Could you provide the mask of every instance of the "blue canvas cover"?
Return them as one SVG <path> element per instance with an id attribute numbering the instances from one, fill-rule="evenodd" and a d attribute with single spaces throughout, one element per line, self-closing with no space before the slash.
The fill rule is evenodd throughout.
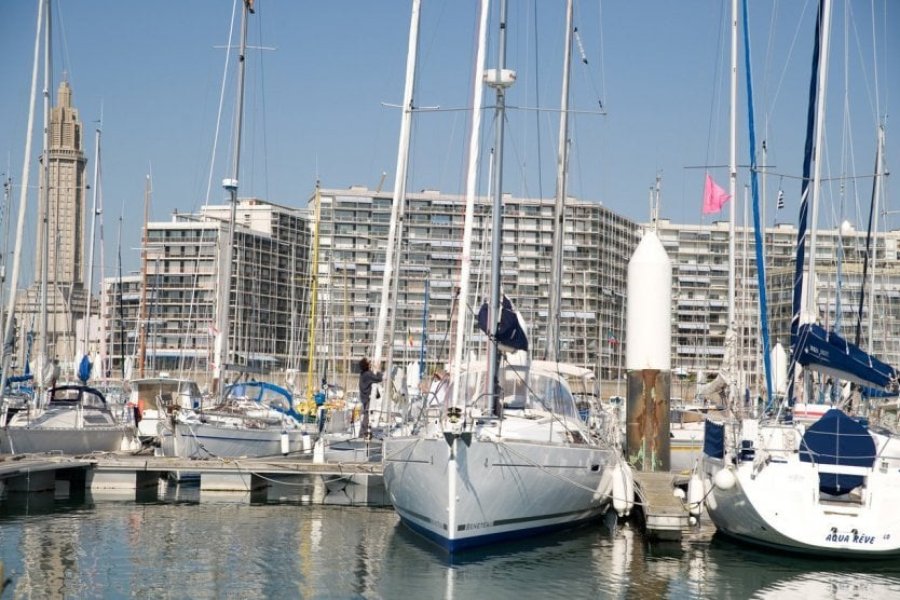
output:
<path id="1" fill-rule="evenodd" d="M 707 419 L 705 423 L 703 452 L 708 456 L 721 459 L 724 458 L 724 425 L 713 422 Z"/>
<path id="2" fill-rule="evenodd" d="M 87 383 L 91 373 L 92 365 L 88 356 L 84 355 L 81 360 L 79 365 L 77 374 L 79 379 L 82 383 Z"/>
<path id="3" fill-rule="evenodd" d="M 231 385 L 227 389 L 227 396 L 246 396 L 247 398 L 298 419 L 303 419 L 297 411 L 293 401 L 293 396 L 290 391 L 282 387 L 268 382 L 258 381 L 248 381 Z"/>
<path id="4" fill-rule="evenodd" d="M 800 326 L 795 343 L 795 354 L 799 363 L 816 371 L 824 372 L 844 380 L 848 380 L 860 385 L 884 389 L 896 387 L 897 374 L 893 367 L 875 358 L 835 333 L 815 324 L 809 323 Z"/>
<path id="5" fill-rule="evenodd" d="M 800 461 L 818 464 L 870 467 L 874 464 L 876 453 L 875 443 L 865 426 L 838 409 L 832 409 L 827 412 L 815 423 L 808 428 L 801 443 Z M 863 476 L 842 474 L 820 473 L 820 491 L 833 495 L 844 494 L 863 484 Z"/>
<path id="6" fill-rule="evenodd" d="M 528 350 L 528 341 L 525 331 L 509 298 L 504 295 L 502 299 L 500 317 L 495 338 L 498 344 L 506 350 Z M 487 334 L 488 303 L 484 302 L 481 307 L 478 316 L 478 327 Z"/>

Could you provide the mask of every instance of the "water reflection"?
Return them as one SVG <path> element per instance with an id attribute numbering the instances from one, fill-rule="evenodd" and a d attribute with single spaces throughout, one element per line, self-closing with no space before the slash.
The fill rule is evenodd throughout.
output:
<path id="1" fill-rule="evenodd" d="M 304 501 L 329 494 L 323 485 L 285 484 L 263 502 L 248 501 L 235 495 L 207 496 L 195 487 L 161 489 L 159 494 L 136 502 L 105 494 L 88 494 L 79 500 L 36 494 L 0 501 L 0 557 L 13 581 L 13 597 L 273 598 L 444 598 L 537 597 L 642 599 L 669 598 L 743 599 L 748 598 L 865 598 L 900 597 L 900 574 L 895 561 L 854 563 L 803 559 L 750 549 L 717 537 L 668 545 L 648 544 L 638 529 L 627 523 L 611 529 L 597 525 L 516 543 L 509 543 L 451 556 L 399 524 L 393 510 L 317 504 Z"/>

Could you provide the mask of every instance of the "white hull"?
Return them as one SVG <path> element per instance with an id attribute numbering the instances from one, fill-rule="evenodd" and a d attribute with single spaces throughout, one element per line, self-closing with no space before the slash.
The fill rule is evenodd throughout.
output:
<path id="1" fill-rule="evenodd" d="M 185 458 L 205 459 L 221 457 L 252 457 L 273 456 L 287 453 L 294 454 L 311 449 L 311 442 L 309 434 L 300 429 L 283 430 L 279 428 L 257 429 L 218 426 L 201 423 L 176 423 L 174 436 L 168 436 L 163 445 L 164 453 Z"/>
<path id="2" fill-rule="evenodd" d="M 67 455 L 81 455 L 96 452 L 115 452 L 129 449 L 134 438 L 132 426 L 114 426 L 107 428 L 41 428 L 13 427 L 0 432 L 0 452 L 17 454 L 52 452 L 58 452 Z"/>
<path id="3" fill-rule="evenodd" d="M 573 525 L 602 515 L 610 505 L 611 476 L 610 467 L 616 459 L 613 450 L 587 446 L 554 444 L 514 440 L 450 437 L 434 437 L 389 437 L 384 439 L 384 482 L 393 506 L 404 523 L 451 551 L 507 539 L 517 538 Z"/>
<path id="4" fill-rule="evenodd" d="M 900 521 L 895 514 L 900 502 L 900 453 L 894 438 L 884 448 L 887 438 L 881 437 L 876 447 L 884 449 L 873 468 L 856 468 L 865 478 L 865 484 L 850 494 L 838 497 L 825 495 L 819 491 L 819 472 L 835 472 L 839 467 L 801 462 L 796 452 L 773 452 L 769 460 L 738 460 L 737 465 L 704 455 L 701 465 L 701 477 L 709 493 L 706 499 L 708 513 L 718 530 L 727 535 L 750 543 L 807 554 L 863 558 L 900 554 Z M 799 441 L 799 435 L 768 437 L 782 446 Z M 790 434 L 793 430 L 781 428 Z"/>

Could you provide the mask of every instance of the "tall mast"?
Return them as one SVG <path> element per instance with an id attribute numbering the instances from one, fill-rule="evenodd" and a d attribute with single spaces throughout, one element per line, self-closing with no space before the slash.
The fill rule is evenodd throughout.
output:
<path id="1" fill-rule="evenodd" d="M 231 177 L 223 180 L 223 187 L 230 195 L 230 216 L 227 224 L 228 230 L 228 238 L 224 248 L 220 272 L 223 276 L 219 284 L 219 289 L 214 380 L 220 399 L 224 400 L 225 392 L 224 375 L 229 367 L 230 354 L 229 347 L 229 331 L 233 249 L 235 237 L 236 217 L 236 209 L 238 198 L 238 191 L 245 73 L 245 62 L 248 22 L 248 15 L 251 11 L 253 0 L 244 0 L 241 22 L 241 33 L 238 63 L 237 95 L 235 105 L 234 144 Z"/>
<path id="2" fill-rule="evenodd" d="M 506 53 L 506 38 L 507 0 L 502 0 L 500 7 L 500 14 L 497 70 L 489 73 L 487 83 L 495 89 L 495 118 L 496 136 L 495 140 L 492 213 L 490 295 L 487 324 L 487 330 L 492 338 L 496 334 L 501 308 L 501 291 L 502 227 L 503 152 L 505 123 L 505 89 L 515 81 L 515 73 L 505 69 Z M 499 417 L 498 396 L 499 350 L 495 340 L 490 340 L 488 346 L 487 393 L 493 414 Z"/>
<path id="3" fill-rule="evenodd" d="M 107 379 L 109 356 L 106 351 L 107 327 L 108 321 L 106 317 L 107 313 L 107 295 L 103 285 L 104 277 L 106 272 L 105 263 L 105 244 L 103 210 L 102 179 L 102 167 L 95 182 L 97 189 L 98 199 L 95 214 L 98 221 L 100 262 L 99 269 L 100 295 L 100 342 L 98 350 L 98 358 L 100 366 L 100 375 L 103 380 Z M 98 151 L 97 160 L 98 165 L 101 156 Z M 102 109 L 101 111 L 101 125 L 102 123 Z"/>
<path id="4" fill-rule="evenodd" d="M 735 307 L 736 301 L 735 296 L 736 242 L 735 238 L 737 174 L 736 144 L 737 134 L 737 79 L 738 15 L 737 0 L 732 0 L 731 29 L 731 61 L 730 84 L 730 138 L 729 161 L 729 192 L 731 200 L 729 204 L 729 247 L 728 262 L 729 266 L 728 291 L 728 327 L 735 331 L 736 326 Z M 729 365 L 732 370 L 734 365 Z M 733 369 L 731 372 L 733 378 Z"/>
<path id="5" fill-rule="evenodd" d="M 49 0 L 37 0 L 38 8 L 36 30 L 34 45 L 33 63 L 28 116 L 19 201 L 15 241 L 13 255 L 12 268 L 3 337 L 2 369 L 0 367 L 0 391 L 5 389 L 9 375 L 8 371 L 12 355 L 15 315 L 15 301 L 21 262 L 21 258 L 27 208 L 27 195 L 30 170 L 38 72 L 39 68 L 41 30 L 44 19 L 45 6 Z"/>
<path id="6" fill-rule="evenodd" d="M 816 115 L 816 139 L 813 149 L 814 153 L 813 162 L 811 231 L 806 296 L 806 303 L 807 317 L 814 321 L 816 312 L 815 275 L 815 268 L 817 241 L 819 202 L 821 187 L 821 172 L 822 140 L 824 133 L 825 104 L 827 84 L 831 10 L 832 5 L 830 0 L 822 0 L 822 7 L 823 12 L 822 23 L 821 59 L 818 66 L 819 70 Z"/>
<path id="7" fill-rule="evenodd" d="M 124 327 L 123 286 L 121 247 L 122 241 L 122 232 L 123 218 L 120 214 L 118 225 L 117 258 L 117 267 L 118 283 L 116 287 L 117 291 L 117 302 L 118 326 L 117 330 L 119 342 L 118 344 L 121 363 L 121 371 L 122 379 L 125 380 L 127 376 L 126 369 L 125 334 Z"/>
<path id="8" fill-rule="evenodd" d="M 461 253 L 460 282 L 457 301 L 457 316 L 453 357 L 451 364 L 451 380 L 455 380 L 461 372 L 465 340 L 469 332 L 469 295 L 471 263 L 472 233 L 474 226 L 474 206 L 476 198 L 477 171 L 479 152 L 479 141 L 481 126 L 487 27 L 489 11 L 489 0 L 481 0 L 473 87 L 472 110 L 472 121 L 469 141 L 463 242 Z M 455 384 L 452 388 L 451 406 L 460 407 L 460 386 Z"/>
<path id="9" fill-rule="evenodd" d="M 101 125 L 95 129 L 95 153 L 93 183 L 91 229 L 89 238 L 90 242 L 87 274 L 88 286 L 86 296 L 86 304 L 83 327 L 83 354 L 89 356 L 90 352 L 90 320 L 94 278 L 93 273 L 94 252 L 96 244 L 95 239 L 95 228 L 98 214 L 98 206 L 100 163 Z"/>
<path id="10" fill-rule="evenodd" d="M 880 125 L 878 129 L 876 150 L 875 171 L 867 230 L 866 249 L 862 275 L 856 329 L 855 345 L 860 347 L 866 282 L 870 261 L 874 262 L 874 253 L 871 248 L 873 239 L 877 231 L 877 221 L 878 199 L 880 192 L 882 169 L 882 156 L 884 140 L 884 127 Z M 874 279 L 875 268 L 873 264 L 871 284 L 869 288 L 868 341 L 868 354 L 873 353 L 873 343 Z"/>
<path id="11" fill-rule="evenodd" d="M 808 93 L 808 101 L 800 202 L 797 238 L 797 254 L 793 287 L 791 330 L 791 346 L 795 353 L 799 347 L 798 335 L 801 323 L 809 321 L 813 316 L 804 305 L 804 293 L 814 301 L 814 268 L 808 268 L 804 282 L 804 270 L 806 266 L 806 238 L 809 227 L 810 183 L 813 183 L 813 205 L 812 226 L 813 238 L 810 245 L 810 267 L 814 266 L 815 258 L 815 235 L 818 216 L 816 182 L 818 178 L 818 164 L 816 164 L 815 175 L 810 175 L 813 170 L 814 151 L 818 160 L 819 132 L 821 113 L 824 109 L 824 83 L 822 79 L 827 72 L 826 63 L 830 25 L 830 12 L 831 6 L 829 0 L 820 0 L 816 18 L 815 36 L 810 83 Z M 796 355 L 788 364 L 788 385 L 787 398 L 789 406 L 793 404 Z"/>
<path id="12" fill-rule="evenodd" d="M 144 206 L 144 223 L 142 247 L 141 292 L 139 311 L 140 315 L 138 323 L 139 331 L 139 340 L 137 358 L 139 378 L 143 378 L 145 373 L 146 339 L 148 323 L 147 291 L 148 281 L 148 268 L 149 234 L 148 230 L 149 208 L 152 191 L 151 176 L 147 175 L 145 181 Z"/>
<path id="13" fill-rule="evenodd" d="M 50 0 L 47 0 L 47 10 L 45 14 L 45 20 L 43 108 L 44 119 L 42 161 L 41 210 L 40 217 L 41 221 L 40 250 L 41 280 L 39 318 L 39 338 L 41 342 L 41 350 L 38 356 L 37 383 L 36 397 L 41 398 L 43 390 L 50 378 L 49 350 L 48 303 L 49 269 L 49 220 L 50 184 L 49 161 L 50 95 L 52 61 L 51 60 L 51 25 L 52 25 Z"/>
<path id="14" fill-rule="evenodd" d="M 565 211 L 567 189 L 569 83 L 571 63 L 573 24 L 573 0 L 567 0 L 566 11 L 566 25 L 559 133 L 559 139 L 554 222 L 553 249 L 550 282 L 549 315 L 546 356 L 549 361 L 559 361 L 559 339 L 560 319 L 563 279 L 563 251 Z"/>
<path id="15" fill-rule="evenodd" d="M 315 192 L 314 229 L 311 261 L 310 288 L 310 306 L 308 326 L 308 352 L 306 398 L 307 402 L 312 402 L 314 395 L 316 332 L 316 322 L 317 318 L 316 311 L 318 295 L 318 258 L 321 205 L 319 184 L 317 180 Z"/>
<path id="16" fill-rule="evenodd" d="M 415 77 L 417 60 L 418 35 L 420 19 L 420 0 L 413 0 L 410 24 L 404 93 L 400 135 L 391 214 L 383 275 L 381 300 L 374 352 L 374 369 L 380 369 L 390 297 L 394 298 L 389 338 L 386 368 L 389 377 L 392 370 L 393 358 L 394 324 L 396 320 L 399 274 L 394 275 L 394 270 L 399 267 L 401 242 L 403 234 L 408 166 L 408 159 L 414 101 Z M 393 383 L 388 381 L 384 388 L 384 403 L 389 409 L 392 399 Z M 383 410 L 377 413 L 380 419 Z"/>

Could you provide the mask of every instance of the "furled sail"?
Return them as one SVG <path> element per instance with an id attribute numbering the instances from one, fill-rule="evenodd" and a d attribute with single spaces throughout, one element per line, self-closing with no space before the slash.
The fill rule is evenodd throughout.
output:
<path id="1" fill-rule="evenodd" d="M 528 350 L 528 341 L 526 328 L 520 314 L 514 308 L 511 301 L 507 296 L 503 295 L 501 306 L 501 312 L 497 327 L 495 338 L 500 349 L 505 352 L 510 352 L 520 350 Z M 478 326 L 483 332 L 488 333 L 488 303 L 484 302 L 481 307 L 478 316 Z"/>
<path id="2" fill-rule="evenodd" d="M 822 372 L 837 378 L 854 382 L 859 385 L 893 391 L 897 386 L 897 372 L 893 367 L 877 359 L 835 333 L 815 324 L 808 323 L 800 325 L 795 344 L 795 354 L 799 364 L 814 371 Z"/>

